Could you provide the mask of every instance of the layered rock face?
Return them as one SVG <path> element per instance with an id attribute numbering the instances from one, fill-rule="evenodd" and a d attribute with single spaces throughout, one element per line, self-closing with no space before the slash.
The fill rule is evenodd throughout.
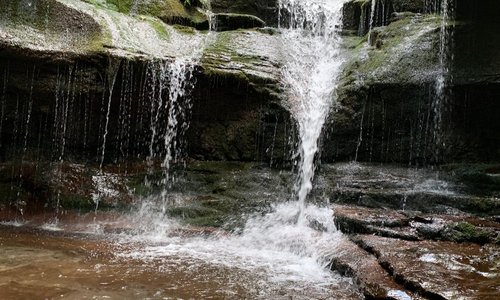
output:
<path id="1" fill-rule="evenodd" d="M 150 95 L 155 90 L 152 76 L 162 76 L 160 65 L 195 56 L 190 90 L 183 101 L 192 98 L 192 109 L 186 119 L 191 121 L 187 135 L 189 156 L 201 159 L 289 162 L 294 138 L 288 138 L 294 130 L 293 120 L 281 103 L 280 58 L 283 51 L 277 30 L 254 28 L 276 24 L 278 13 L 276 1 L 212 1 L 209 6 L 200 1 L 186 7 L 180 1 L 111 1 L 28 0 L 5 2 L 6 9 L 1 12 L 2 73 L 4 113 L 3 156 L 18 152 L 28 131 L 27 151 L 36 146 L 36 136 L 42 141 L 40 148 L 49 156 L 53 154 L 56 121 L 65 108 L 56 101 L 69 101 L 67 121 L 72 124 L 62 139 L 68 139 L 66 147 L 74 150 L 74 156 L 83 156 L 98 161 L 94 155 L 102 147 L 108 98 L 110 102 L 106 162 L 149 155 L 147 144 L 153 128 Z M 332 114 L 324 135 L 322 157 L 326 161 L 342 160 L 379 161 L 424 164 L 460 161 L 493 161 L 498 159 L 498 106 L 495 100 L 498 94 L 495 38 L 485 33 L 498 27 L 498 22 L 488 14 L 496 4 L 492 2 L 474 5 L 458 1 L 443 29 L 450 34 L 446 43 L 448 78 L 444 94 L 446 103 L 436 111 L 436 82 L 440 72 L 440 48 L 443 20 L 440 14 L 440 3 L 429 1 L 384 1 L 375 1 L 373 14 L 371 1 L 348 1 L 344 9 L 345 52 L 348 59 L 335 96 L 340 104 Z M 436 114 L 440 114 L 440 136 L 436 142 Z M 206 11 L 209 7 L 216 14 L 212 21 Z M 219 32 L 199 31 L 195 28 L 208 30 L 210 25 Z M 164 74 L 164 86 L 168 81 L 168 74 Z"/>
<path id="2" fill-rule="evenodd" d="M 331 118 L 331 124 L 323 153 L 324 159 L 356 159 L 364 161 L 400 162 L 415 165 L 449 162 L 474 161 L 498 161 L 498 123 L 493 115 L 498 115 L 499 110 L 495 75 L 498 71 L 495 55 L 489 51 L 496 42 L 494 37 L 486 37 L 484 31 L 498 27 L 498 22 L 487 13 L 498 7 L 497 3 L 489 1 L 474 5 L 466 1 L 450 1 L 448 9 L 448 20 L 443 21 L 442 2 L 438 1 L 376 1 L 375 12 L 371 14 L 371 1 L 351 1 L 346 7 L 345 27 L 354 33 L 361 34 L 370 31 L 369 24 L 373 24 L 367 39 L 372 45 L 351 43 L 350 48 L 358 53 L 346 67 L 338 93 L 343 105 Z M 438 92 L 438 79 L 443 69 L 447 72 L 445 88 Z M 436 99 L 442 99 L 440 107 L 436 107 Z"/>
<path id="3" fill-rule="evenodd" d="M 284 103 L 281 76 L 283 49 L 278 28 L 262 27 L 265 23 L 274 26 L 279 14 L 276 1 L 200 1 L 187 5 L 179 1 L 128 1 L 20 0 L 1 2 L 5 9 L 0 12 L 0 42 L 1 158 L 5 163 L 18 165 L 13 169 L 6 167 L 5 181 L 7 191 L 12 178 L 22 178 L 22 164 L 34 162 L 71 162 L 93 164 L 96 170 L 106 166 L 128 172 L 127 167 L 141 162 L 150 168 L 164 164 L 166 156 L 175 164 L 186 159 L 259 162 L 280 168 L 292 164 L 296 140 L 296 125 Z M 347 59 L 334 96 L 337 104 L 324 129 L 321 158 L 325 162 L 351 160 L 419 165 L 458 162 L 496 162 L 499 154 L 498 89 L 496 39 L 487 33 L 499 26 L 490 13 L 498 4 L 492 0 L 476 5 L 463 0 L 450 7 L 449 19 L 443 20 L 440 1 L 376 1 L 372 12 L 372 1 L 352 0 L 344 5 L 343 50 Z M 446 66 L 446 83 L 439 96 L 435 85 Z M 281 15 L 285 24 L 287 15 Z"/>
<path id="4" fill-rule="evenodd" d="M 110 162 L 149 155 L 150 141 L 154 130 L 164 130 L 168 121 L 163 111 L 156 116 L 157 105 L 162 100 L 166 109 L 169 96 L 176 87 L 168 86 L 174 74 L 167 69 L 176 61 L 184 61 L 192 69 L 184 80 L 180 102 L 185 102 L 186 114 L 180 122 L 194 121 L 188 135 L 191 156 L 204 159 L 233 160 L 269 160 L 271 154 L 265 151 L 272 146 L 277 127 L 289 122 L 287 114 L 279 104 L 279 52 L 275 37 L 264 31 L 251 30 L 214 33 L 196 31 L 190 27 L 165 25 L 162 20 L 180 23 L 182 18 L 191 20 L 186 25 L 209 23 L 201 8 L 186 8 L 178 1 L 139 3 L 135 8 L 132 3 L 113 2 L 53 1 L 10 1 L 2 13 L 0 36 L 2 40 L 3 125 L 2 151 L 6 157 L 16 156 L 20 151 L 31 152 L 37 148 L 47 157 L 57 157 L 63 140 L 66 153 L 93 161 L 104 144 L 106 162 Z M 255 22 L 252 16 L 223 14 L 215 16 L 215 24 L 226 29 L 236 29 L 242 26 L 262 26 L 262 21 Z M 146 14 L 132 16 L 127 12 L 135 9 L 135 13 Z M 155 118 L 161 121 L 153 125 Z M 103 140 L 105 131 L 108 136 Z"/>

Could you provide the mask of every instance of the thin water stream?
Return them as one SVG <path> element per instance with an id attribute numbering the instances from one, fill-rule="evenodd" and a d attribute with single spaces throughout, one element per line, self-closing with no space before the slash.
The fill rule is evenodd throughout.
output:
<path id="1" fill-rule="evenodd" d="M 453 0 L 442 0 L 440 7 L 435 10 L 440 12 L 442 19 L 440 28 L 439 53 L 439 68 L 435 83 L 435 92 L 433 96 L 432 106 L 434 119 L 434 131 L 433 129 L 436 156 L 439 160 L 442 151 L 446 146 L 446 142 L 444 139 L 444 122 L 443 117 L 446 111 L 446 107 L 448 96 L 447 86 L 449 86 L 451 78 L 449 70 L 450 60 L 454 59 L 450 56 L 450 47 L 452 40 L 452 33 L 448 28 L 453 14 L 454 6 Z"/>

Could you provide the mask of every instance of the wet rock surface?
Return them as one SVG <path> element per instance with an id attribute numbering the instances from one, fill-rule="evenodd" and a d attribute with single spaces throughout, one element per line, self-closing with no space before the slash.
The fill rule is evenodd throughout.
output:
<path id="1" fill-rule="evenodd" d="M 99 93 L 109 88 L 104 81 L 115 60 L 146 65 L 158 60 L 169 62 L 191 55 L 203 39 L 207 41 L 202 59 L 196 65 L 196 104 L 201 104 L 195 113 L 201 115 L 206 107 L 214 107 L 213 103 L 202 105 L 215 97 L 206 96 L 213 92 L 221 106 L 234 107 L 250 113 L 234 116 L 245 121 L 234 123 L 229 113 L 212 118 L 212 112 L 206 114 L 190 133 L 196 159 L 250 160 L 259 161 L 263 155 L 268 160 L 291 161 L 291 156 L 286 149 L 277 149 L 282 155 L 272 158 L 261 151 L 274 147 L 268 137 L 278 133 L 293 131 L 287 111 L 281 103 L 281 56 L 282 52 L 279 29 L 243 30 L 238 28 L 260 27 L 271 20 L 277 21 L 276 1 L 213 1 L 212 6 L 221 29 L 212 40 L 207 37 L 208 20 L 201 1 L 186 7 L 178 0 L 141 2 L 125 1 L 40 0 L 40 5 L 23 9 L 22 4 L 10 3 L 0 16 L 1 56 L 14 63 L 9 72 L 18 79 L 9 79 L 8 90 L 13 90 L 12 81 L 19 81 L 15 86 L 29 94 L 29 88 L 21 83 L 32 63 L 38 67 L 34 96 L 44 92 L 43 99 L 49 99 L 46 92 L 55 90 L 55 74 L 59 63 L 65 63 L 60 69 L 73 68 L 77 63 L 103 82 Z M 465 21 L 455 28 L 468 34 L 457 34 L 456 73 L 450 100 L 454 108 L 445 119 L 451 133 L 445 137 L 446 148 L 438 156 L 433 149 L 432 130 L 433 109 L 431 100 L 437 75 L 439 34 L 442 19 L 420 1 L 383 1 L 377 4 L 377 21 L 370 35 L 371 45 L 367 43 L 366 31 L 346 32 L 343 38 L 344 47 L 348 55 L 337 93 L 340 108 L 330 115 L 323 143 L 322 158 L 327 162 L 356 159 L 363 161 L 401 162 L 415 165 L 451 161 L 491 161 L 498 158 L 498 88 L 493 64 L 473 63 L 472 52 L 464 50 L 474 34 L 495 22 L 484 24 L 477 18 L 461 11 L 458 16 Z M 346 7 L 346 19 L 358 26 L 370 19 L 370 1 L 350 1 Z M 227 131 L 245 138 L 242 146 L 235 142 L 235 138 L 219 139 L 219 135 Z M 246 138 L 258 136 L 262 131 L 265 141 L 259 151 L 253 151 L 250 146 L 259 142 L 262 136 L 255 139 Z M 471 65 L 487 65 L 492 70 L 484 73 L 470 69 Z M 252 99 L 246 99 L 232 88 L 254 92 Z M 485 62 L 495 61 L 493 52 L 482 56 Z M 15 106 L 15 98 L 8 94 L 9 110 Z M 464 74 L 475 73 L 479 79 L 470 80 Z M 470 9 L 484 15 L 484 10 L 474 6 Z M 81 89 L 83 94 L 90 97 L 91 90 Z M 36 104 L 35 111 L 47 109 Z M 496 49 L 491 44 L 480 49 Z M 134 101 L 140 101 L 138 95 L 133 95 Z M 120 78 L 116 88 L 121 88 Z M 30 63 L 19 67 L 19 63 Z M 117 127 L 112 120 L 113 130 Z M 252 108 L 247 109 L 250 100 Z"/>
<path id="2" fill-rule="evenodd" d="M 166 186 L 163 182 L 164 170 L 150 169 L 143 163 L 118 167 L 112 166 L 100 170 L 98 166 L 69 163 L 50 164 L 45 162 L 27 163 L 20 165 L 3 164 L 0 169 L 0 190 L 1 194 L 0 207 L 3 221 L 11 221 L 40 215 L 53 217 L 60 213 L 80 212 L 84 214 L 95 210 L 100 212 L 126 211 L 140 208 L 143 204 L 160 205 L 162 201 L 161 196 L 164 189 L 168 190 L 167 207 L 162 214 L 181 220 L 186 224 L 197 226 L 218 227 L 224 226 L 230 229 L 240 226 L 245 220 L 245 214 L 268 211 L 272 203 L 286 201 L 291 193 L 292 184 L 290 172 L 272 170 L 260 164 L 252 163 L 191 161 L 186 168 L 175 166 L 168 172 L 171 179 Z"/>
<path id="3" fill-rule="evenodd" d="M 276 17 L 277 13 L 277 0 L 258 0 L 254 1 L 238 0 L 211 0 L 211 7 L 215 12 L 220 13 L 229 13 L 244 14 L 248 14 L 256 16 L 260 18 L 270 25 L 277 25 L 277 19 Z"/>
<path id="4" fill-rule="evenodd" d="M 378 274 L 374 270 L 378 267 L 384 269 L 383 275 L 400 285 L 399 289 L 407 293 L 408 297 L 427 299 L 494 299 L 500 288 L 499 282 L 500 224 L 498 220 L 496 208 L 498 204 L 495 191 L 490 191 L 487 198 L 484 189 L 480 195 L 467 195 L 464 191 L 473 191 L 466 181 L 461 182 L 455 179 L 464 177 L 460 174 L 429 170 L 413 170 L 357 164 L 346 165 L 336 164 L 333 172 L 324 171 L 329 168 L 323 165 L 322 174 L 318 180 L 323 187 L 330 186 L 331 190 L 339 190 L 332 195 L 340 195 L 346 191 L 355 190 L 369 194 L 374 190 L 387 195 L 374 201 L 365 195 L 349 198 L 332 196 L 331 200 L 338 203 L 332 205 L 336 227 L 349 236 L 350 241 L 358 245 L 363 251 L 351 249 L 352 245 L 347 246 L 347 252 L 353 253 L 365 263 L 356 264 L 353 260 L 351 266 L 342 259 L 342 251 L 339 250 L 339 257 L 333 259 L 332 266 L 340 270 L 349 270 L 352 277 L 363 282 L 386 282 L 380 278 L 376 279 L 365 276 L 366 273 Z M 472 197 L 484 198 L 485 210 L 469 209 L 461 210 L 456 197 L 459 193 L 462 198 Z M 410 193 L 422 194 L 419 199 L 431 198 L 421 203 L 415 199 L 413 204 L 406 202 L 399 196 Z M 435 201 L 433 194 L 444 196 L 441 201 Z M 367 263 L 370 267 L 370 272 L 363 271 Z M 377 259 L 376 268 L 370 262 Z M 334 186 L 325 182 L 336 182 Z M 388 290 L 386 285 L 382 290 Z"/>
<path id="5" fill-rule="evenodd" d="M 490 245 L 481 246 L 474 244 L 459 244 L 448 242 L 423 241 L 417 242 L 400 240 L 374 236 L 359 236 L 354 239 L 360 246 L 376 255 L 380 264 L 399 282 L 427 298 L 436 299 L 494 299 L 499 291 L 498 246 Z"/>
<path id="6" fill-rule="evenodd" d="M 290 161 L 284 134 L 291 129 L 290 114 L 281 105 L 279 38 L 273 30 L 237 30 L 233 29 L 263 26 L 263 21 L 254 16 L 220 12 L 216 17 L 226 32 L 208 32 L 208 20 L 206 30 L 197 30 L 192 27 L 165 24 L 162 19 L 166 14 L 177 20 L 184 18 L 196 19 L 194 7 L 186 8 L 178 0 L 141 3 L 134 12 L 132 2 L 114 1 L 94 2 L 45 0 L 25 10 L 20 3 L 10 3 L 0 16 L 0 62 L 2 86 L 1 101 L 7 107 L 2 122 L 1 158 L 10 159 L 20 152 L 18 147 L 24 143 L 20 129 L 28 126 L 27 143 L 28 152 L 35 147 L 35 135 L 40 136 L 40 147 L 46 156 L 57 156 L 50 141 L 62 134 L 58 122 L 69 118 L 68 134 L 64 139 L 67 152 L 79 157 L 86 156 L 91 148 L 95 148 L 91 156 L 101 151 L 105 122 L 109 133 L 106 162 L 133 159 L 137 156 L 145 157 L 153 125 L 145 123 L 154 119 L 152 109 L 162 96 L 156 96 L 159 89 L 172 89 L 169 82 L 173 75 L 167 70 L 174 61 L 179 60 L 193 64 L 185 93 L 180 96 L 183 105 L 190 108 L 179 123 L 191 121 L 192 126 L 186 137 L 190 144 L 189 153 L 191 157 L 204 160 L 275 161 Z M 60 101 L 72 103 L 61 119 L 63 105 Z M 102 99 L 109 97 L 109 118 L 106 118 L 108 106 Z M 16 105 L 18 97 L 23 104 Z M 163 114 L 160 119 L 168 119 Z"/>
<path id="7" fill-rule="evenodd" d="M 487 172 L 489 168 L 494 169 L 496 165 L 474 167 L 470 165 L 444 167 L 440 169 L 424 168 L 407 168 L 394 165 L 387 165 L 352 163 L 341 163 L 323 166 L 323 173 L 318 176 L 318 191 L 314 193 L 319 197 L 325 194 L 331 196 L 332 201 L 341 204 L 347 204 L 386 209 L 419 211 L 425 213 L 466 215 L 471 214 L 486 216 L 494 216 L 499 214 L 500 204 L 497 190 L 499 186 L 493 178 L 491 182 L 485 180 L 482 188 L 478 188 L 470 178 L 459 170 L 463 167 L 472 173 L 471 177 L 488 178 Z"/>
<path id="8" fill-rule="evenodd" d="M 348 206 L 334 205 L 333 208 L 335 212 L 335 221 L 339 229 L 347 233 L 354 233 L 375 234 L 381 236 L 413 241 L 430 239 L 433 240 L 442 240 L 458 242 L 471 242 L 480 244 L 493 243 L 499 244 L 500 230 L 500 224 L 491 219 L 475 217 L 470 215 L 461 215 L 463 216 L 448 215 L 424 214 L 420 212 L 410 211 L 398 211 L 379 209 L 367 208 L 356 206 Z"/>
<path id="9" fill-rule="evenodd" d="M 345 239 L 340 241 L 335 247 L 335 253 L 332 259 L 331 266 L 332 270 L 338 271 L 343 274 L 354 278 L 362 292 L 367 299 L 420 299 L 410 297 L 411 293 L 409 295 L 403 287 L 396 283 L 386 271 L 380 266 L 375 257 L 359 247 L 349 240 Z M 393 297 L 398 294 L 400 297 Z"/>
<path id="10" fill-rule="evenodd" d="M 170 237 L 225 236 L 233 229 L 237 235 L 248 214 L 267 213 L 273 203 L 288 200 L 293 188 L 291 172 L 278 171 L 259 164 L 251 163 L 190 161 L 185 168 L 173 168 L 170 175 L 176 178 L 169 187 L 168 206 L 165 212 L 147 210 L 149 203 L 155 208 L 161 200 L 163 172 L 148 172 L 147 166 L 130 164 L 121 168 L 104 168 L 103 173 L 76 165 L 54 165 L 52 170 L 40 165 L 35 173 L 24 166 L 24 184 L 19 186 L 29 206 L 17 206 L 25 210 L 23 216 L 5 201 L 2 205 L 0 218 L 3 224 L 48 230 L 55 234 L 74 231 L 104 234 L 127 234 L 137 232 L 137 226 L 145 220 L 127 218 L 123 211 L 142 209 L 190 226 L 169 232 Z M 454 299 L 460 296 L 472 299 L 488 299 L 498 292 L 498 259 L 500 224 L 497 216 L 478 216 L 473 213 L 449 209 L 440 214 L 392 207 L 392 201 L 367 204 L 354 202 L 347 204 L 332 204 L 336 226 L 347 235 L 331 246 L 330 268 L 352 279 L 366 299 Z M 382 189 L 389 194 L 395 190 L 421 191 L 420 181 L 437 176 L 433 170 L 410 170 L 393 167 L 375 167 L 371 165 L 356 164 L 354 173 L 351 165 L 324 165 L 319 172 L 319 182 L 331 175 L 338 184 L 336 188 Z M 456 193 L 461 185 L 449 183 L 449 175 L 440 174 L 440 184 L 426 187 L 426 192 Z M 60 196 L 59 213 L 54 212 L 56 196 L 49 202 L 37 186 Z M 77 202 L 77 186 L 88 187 L 88 195 Z M 96 196 L 100 196 L 101 205 L 98 214 L 93 213 Z M 313 220 L 311 224 L 318 232 L 322 232 L 322 224 Z M 41 174 L 46 174 L 51 180 L 45 182 Z M 4 165 L 6 175 L 13 171 Z M 38 197 L 38 208 L 32 200 Z M 319 187 L 330 186 L 323 181 Z M 102 176 L 99 181 L 94 180 L 96 175 Z M 371 180 L 366 179 L 366 174 L 371 174 Z M 345 181 L 339 181 L 339 173 Z M 87 211 L 82 203 L 88 203 Z M 71 208 L 79 206 L 79 212 Z M 63 178 L 59 185 L 57 178 Z M 45 212 L 39 211 L 45 205 Z M 427 211 L 435 211 L 430 206 Z"/>

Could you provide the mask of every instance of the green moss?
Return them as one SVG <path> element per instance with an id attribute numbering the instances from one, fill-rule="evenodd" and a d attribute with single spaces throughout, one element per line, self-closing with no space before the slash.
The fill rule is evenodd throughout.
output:
<path id="1" fill-rule="evenodd" d="M 134 0 L 83 0 L 86 2 L 94 5 L 100 7 L 116 11 L 127 14 L 131 11 L 132 7 L 134 4 Z"/>
<path id="2" fill-rule="evenodd" d="M 490 237 L 489 233 L 469 223 L 465 222 L 461 222 L 453 226 L 448 234 L 451 240 L 458 242 L 472 242 L 480 244 L 484 244 L 490 242 Z"/>
<path id="3" fill-rule="evenodd" d="M 155 30 L 160 38 L 167 39 L 168 39 L 169 35 L 169 33 L 165 27 L 165 24 L 159 20 L 158 19 L 150 18 L 146 18 L 146 20 Z"/>
<path id="4" fill-rule="evenodd" d="M 162 171 L 158 171 L 151 174 L 143 173 L 139 173 L 132 176 L 127 180 L 127 186 L 130 191 L 136 196 L 145 197 L 153 194 L 157 194 L 161 192 L 162 188 L 158 183 L 163 179 L 164 175 Z M 150 183 L 146 184 L 145 179 L 146 177 Z"/>
<path id="5" fill-rule="evenodd" d="M 224 221 L 227 217 L 227 212 L 220 211 L 216 209 L 197 205 L 192 206 L 171 208 L 167 210 L 167 214 L 173 217 L 179 218 L 185 223 L 190 225 L 199 226 L 219 227 L 224 224 Z"/>
<path id="6" fill-rule="evenodd" d="M 177 32 L 185 34 L 195 34 L 196 32 L 194 28 L 187 26 L 180 25 L 178 24 L 174 24 L 173 27 Z"/>
<path id="7" fill-rule="evenodd" d="M 217 215 L 214 215 L 210 216 L 205 216 L 194 218 L 188 221 L 189 225 L 204 227 L 220 227 L 224 225 L 226 221 L 226 220 L 223 216 Z"/>
<path id="8" fill-rule="evenodd" d="M 164 19 L 184 19 L 189 20 L 193 23 L 200 23 L 206 21 L 206 17 L 196 9 L 195 9 L 193 5 L 187 7 L 179 0 L 152 0 L 148 1 L 128 0 L 83 0 L 98 7 L 116 11 L 125 14 L 130 14 L 132 13 L 146 16 L 150 16 Z M 154 28 L 158 28 L 156 24 Z"/>
<path id="9" fill-rule="evenodd" d="M 354 59 L 347 64 L 343 74 L 343 79 L 348 82 L 351 81 L 346 78 L 352 75 L 358 75 L 365 78 L 365 83 L 392 81 L 401 82 L 413 80 L 415 69 L 428 69 L 433 67 L 435 53 L 431 51 L 419 51 L 418 45 L 428 38 L 427 33 L 433 31 L 433 28 L 439 28 L 440 22 L 440 18 L 433 16 L 426 16 L 410 14 L 405 17 L 386 26 L 374 28 L 370 34 L 373 45 L 367 45 L 368 34 L 361 38 L 355 37 L 348 37 L 344 39 L 344 48 L 349 49 L 353 55 Z M 418 38 L 418 40 L 413 41 L 408 41 L 408 37 Z M 410 46 L 416 47 L 414 52 L 413 49 L 405 50 L 403 50 Z"/>
<path id="10" fill-rule="evenodd" d="M 119 11 L 119 9 L 115 4 L 110 1 L 104 0 L 82 0 L 84 1 L 95 6 L 112 10 L 117 11 Z"/>

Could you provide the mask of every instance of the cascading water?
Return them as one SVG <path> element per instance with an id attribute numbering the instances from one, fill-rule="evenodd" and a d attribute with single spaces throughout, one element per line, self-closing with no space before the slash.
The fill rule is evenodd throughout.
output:
<path id="1" fill-rule="evenodd" d="M 285 60 L 283 71 L 284 84 L 288 92 L 286 105 L 296 119 L 299 130 L 300 142 L 298 152 L 301 159 L 296 187 L 296 201 L 285 201 L 285 196 L 276 199 L 280 204 L 272 205 L 271 211 L 263 216 L 261 212 L 248 216 L 243 226 L 232 234 L 209 237 L 179 238 L 172 234 L 180 226 L 176 221 L 165 216 L 164 210 L 159 209 L 154 199 L 143 201 L 133 223 L 140 224 L 139 235 L 124 236 L 125 240 L 154 241 L 155 244 L 143 249 L 123 252 L 121 256 L 127 259 L 138 259 L 152 262 L 160 260 L 165 267 L 174 259 L 178 258 L 191 269 L 196 265 L 225 267 L 255 274 L 262 279 L 255 287 L 245 287 L 261 291 L 253 297 L 267 297 L 277 292 L 273 289 L 283 289 L 285 294 L 294 296 L 293 286 L 308 290 L 312 298 L 320 298 L 331 294 L 333 290 L 340 290 L 344 280 L 326 269 L 335 250 L 335 246 L 342 237 L 341 233 L 335 229 L 331 208 L 306 205 L 307 194 L 311 191 L 314 172 L 314 162 L 323 125 L 330 111 L 334 106 L 336 79 L 343 61 L 340 51 L 340 32 L 343 0 L 333 1 L 318 0 L 298 1 L 286 0 L 279 3 L 282 16 L 289 26 L 282 29 L 282 38 Z M 175 104 L 185 91 L 188 77 L 175 77 L 189 74 L 180 60 L 171 66 L 172 70 L 169 79 L 169 101 L 172 106 L 169 115 L 178 115 Z M 176 131 L 169 130 L 177 127 L 176 118 L 170 118 L 164 137 L 165 146 L 174 143 Z M 167 149 L 163 167 L 167 170 L 174 155 Z M 162 199 L 168 197 L 168 192 L 164 190 Z"/>
<path id="2" fill-rule="evenodd" d="M 431 107 L 433 114 L 433 131 L 435 160 L 439 162 L 442 158 L 442 151 L 446 146 L 446 142 L 443 138 L 444 134 L 444 122 L 443 117 L 447 106 L 448 92 L 447 88 L 450 84 L 451 79 L 450 74 L 450 64 L 453 58 L 450 48 L 453 38 L 452 33 L 449 29 L 450 21 L 453 15 L 454 7 L 454 0 L 443 0 L 441 1 L 435 1 L 433 6 L 435 10 L 441 13 L 441 22 L 439 38 L 439 59 L 438 72 L 434 86 L 434 93 L 431 103 Z"/>
<path id="3" fill-rule="evenodd" d="M 208 271 L 231 271 L 222 278 L 231 281 L 222 293 L 228 298 L 238 298 L 237 289 L 243 289 L 247 298 L 273 298 L 287 296 L 309 299 L 328 298 L 337 293 L 344 297 L 358 292 L 350 282 L 327 269 L 342 234 L 335 229 L 331 208 L 306 205 L 306 199 L 312 188 L 315 158 L 323 125 L 335 103 L 336 79 L 343 61 L 340 51 L 340 37 L 342 0 L 316 0 L 298 1 L 286 0 L 279 3 L 287 25 L 281 32 L 284 58 L 283 81 L 288 93 L 287 105 L 297 122 L 300 144 L 297 153 L 301 157 L 294 201 L 288 201 L 287 195 L 276 196 L 276 204 L 271 207 L 271 212 L 264 214 L 260 211 L 248 217 L 235 232 L 206 237 L 198 235 L 182 236 L 178 232 L 189 231 L 165 213 L 169 198 L 169 184 L 173 179 L 169 171 L 172 164 L 179 159 L 179 138 L 189 125 L 185 121 L 191 105 L 188 98 L 193 82 L 194 66 L 199 64 L 205 45 L 211 41 L 211 32 L 192 48 L 197 50 L 174 61 L 150 61 L 142 81 L 145 90 L 137 91 L 141 102 L 139 106 L 151 128 L 141 131 L 151 168 L 160 160 L 164 175 L 159 184 L 163 190 L 160 195 L 141 200 L 139 212 L 126 221 L 134 230 L 111 236 L 118 237 L 125 247 L 115 256 L 117 260 L 124 258 L 131 262 L 137 259 L 146 265 L 151 262 L 161 272 L 188 273 L 190 282 L 223 281 Z M 101 170 L 93 180 L 101 194 L 96 195 L 96 208 L 106 191 L 106 175 L 102 164 L 113 156 L 113 141 L 121 142 L 123 134 L 118 132 L 119 139 L 113 139 L 113 112 L 118 104 L 120 126 L 128 126 L 130 108 L 123 100 L 130 89 L 125 69 L 120 75 L 119 68 L 112 66 L 104 79 L 105 91 L 102 96 L 100 134 L 98 153 Z M 56 122 L 60 138 L 69 135 L 63 125 L 68 123 L 69 102 L 74 95 L 75 75 L 69 74 L 68 80 L 62 82 L 56 104 L 60 119 Z M 103 232 L 96 219 L 95 233 Z M 210 17 L 211 29 L 217 23 Z M 60 154 L 61 161 L 64 154 L 64 143 Z M 175 33 L 171 32 L 171 40 L 176 40 Z M 119 64 L 123 71 L 126 61 Z M 119 93 L 120 103 L 115 103 Z M 111 264 L 100 266 L 103 270 Z"/>
<path id="4" fill-rule="evenodd" d="M 434 142 L 437 160 L 440 159 L 441 150 L 446 146 L 443 137 L 443 116 L 447 100 L 447 87 L 450 82 L 449 66 L 453 58 L 451 56 L 450 46 L 452 39 L 452 32 L 448 28 L 454 9 L 453 0 L 442 0 L 439 10 L 442 18 L 440 29 L 439 52 L 439 69 L 434 88 L 435 91 L 432 103 L 434 131 Z"/>
<path id="5" fill-rule="evenodd" d="M 188 56 L 179 58 L 172 62 L 161 62 L 154 64 L 151 70 L 153 80 L 151 108 L 151 137 L 149 147 L 149 161 L 150 169 L 155 158 L 162 154 L 163 156 L 161 164 L 163 174 L 160 184 L 162 186 L 161 197 L 161 209 L 164 214 L 168 203 L 168 186 L 176 179 L 171 176 L 170 171 L 171 163 L 175 161 L 179 162 L 182 154 L 182 137 L 186 132 L 189 127 L 188 119 L 192 104 L 189 95 L 195 83 L 193 78 L 195 66 L 198 64 L 203 55 L 203 51 L 207 45 L 213 42 L 213 32 L 214 24 L 212 14 L 208 3 L 208 10 L 206 13 L 209 20 L 209 30 L 205 37 L 196 41 L 193 47 L 194 51 Z M 162 130 L 161 138 L 159 135 L 159 119 L 162 114 L 166 120 L 166 124 Z M 163 146 L 158 149 L 155 146 L 158 142 L 159 137 Z M 165 101 L 162 97 L 167 97 Z"/>
<path id="6" fill-rule="evenodd" d="M 282 34 L 285 51 L 285 65 L 283 69 L 283 77 L 288 94 L 287 105 L 298 124 L 300 141 L 298 152 L 300 159 L 299 173 L 296 185 L 296 194 L 299 210 L 299 221 L 303 221 L 303 212 L 307 196 L 311 190 L 315 167 L 314 162 L 318 149 L 318 143 L 324 122 L 335 103 L 335 96 L 336 80 L 343 62 L 340 51 L 340 32 L 342 17 L 342 8 L 345 1 L 308 0 L 304 1 L 288 0 L 279 1 L 280 15 L 288 17 L 288 27 L 284 29 Z"/>
<path id="7" fill-rule="evenodd" d="M 192 78 L 195 65 L 200 56 L 196 53 L 194 56 L 178 60 L 168 65 L 166 71 L 168 80 L 168 102 L 158 109 L 164 109 L 166 112 L 167 123 L 163 137 L 163 150 L 164 156 L 161 165 L 163 172 L 163 176 L 161 184 L 163 187 L 161 194 L 162 204 L 162 211 L 165 212 L 168 204 L 168 184 L 175 179 L 171 177 L 170 171 L 171 163 L 180 159 L 182 149 L 179 144 L 178 138 L 182 136 L 189 127 L 188 116 L 191 106 L 191 101 L 187 95 L 191 90 L 194 84 Z"/>
<path id="8" fill-rule="evenodd" d="M 372 43 L 372 30 L 374 25 L 375 17 L 376 6 L 377 0 L 371 0 L 371 5 L 370 16 L 369 25 L 368 40 L 368 44 L 371 45 Z"/>

